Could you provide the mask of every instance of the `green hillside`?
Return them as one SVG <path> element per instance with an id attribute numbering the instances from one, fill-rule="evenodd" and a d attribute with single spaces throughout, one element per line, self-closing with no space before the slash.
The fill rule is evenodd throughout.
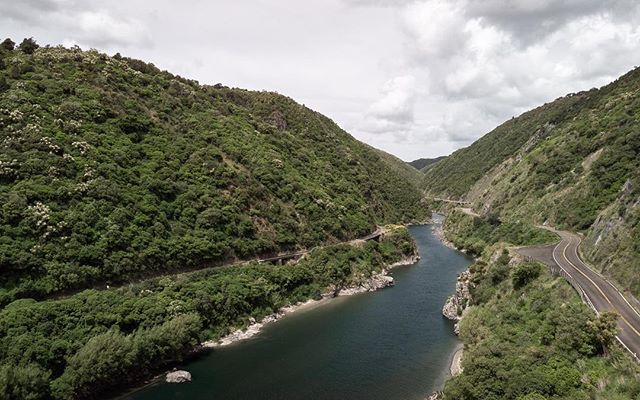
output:
<path id="1" fill-rule="evenodd" d="M 476 256 L 476 260 L 468 269 L 469 298 L 463 304 L 467 305 L 460 323 L 460 338 L 464 343 L 464 354 L 462 358 L 462 373 L 447 380 L 442 400 L 469 400 L 620 399 L 637 399 L 640 392 L 640 365 L 623 349 L 615 345 L 615 317 L 607 312 L 597 315 L 583 302 L 578 294 L 562 277 L 554 276 L 542 264 L 524 260 L 512 251 L 513 246 L 531 245 L 556 241 L 557 237 L 548 231 L 512 221 L 505 222 L 496 227 L 486 220 L 455 210 L 446 218 L 445 229 L 447 239 Z"/>
<path id="2" fill-rule="evenodd" d="M 279 94 L 205 85 L 173 75 L 141 61 L 72 48 L 39 48 L 28 40 L 16 50 L 7 40 L 0 45 L 0 399 L 65 399 L 94 398 L 107 391 L 112 395 L 129 385 L 136 384 L 189 357 L 201 342 L 217 338 L 287 306 L 364 282 L 387 265 L 414 255 L 416 250 L 407 228 L 389 225 L 377 241 L 348 241 L 375 231 L 377 225 L 422 219 L 426 211 L 420 204 L 420 174 L 396 158 L 358 142 L 329 119 Z M 255 262 L 256 257 L 311 247 L 312 251 L 296 262 L 282 265 Z M 240 259 L 252 261 L 225 266 Z"/>
<path id="3" fill-rule="evenodd" d="M 635 69 L 607 86 L 565 97 L 526 113 L 505 123 L 466 148 L 458 151 L 426 172 L 424 186 L 433 195 L 464 198 L 472 202 L 476 211 L 502 218 L 540 223 L 547 222 L 560 228 L 584 232 L 587 237 L 583 248 L 586 257 L 600 270 L 636 295 L 640 295 L 640 275 L 637 262 L 640 252 L 640 71 Z"/>
<path id="4" fill-rule="evenodd" d="M 546 136 L 549 125 L 573 116 L 580 107 L 579 103 L 589 97 L 587 93 L 584 92 L 565 97 L 525 113 L 517 118 L 513 118 L 499 126 L 467 147 L 456 151 L 445 159 L 426 171 L 425 187 L 431 194 L 444 195 L 453 198 L 459 198 L 465 195 L 478 180 L 501 163 L 510 157 L 530 140 L 542 139 Z"/>
<path id="5" fill-rule="evenodd" d="M 0 305 L 19 297 L 39 297 L 94 286 L 102 286 L 165 273 L 205 267 L 282 251 L 342 241 L 372 232 L 377 224 L 421 219 L 420 195 L 401 162 L 355 140 L 326 117 L 279 94 L 205 85 L 170 74 L 142 61 L 75 49 L 1 46 L 0 57 Z"/>
<path id="6" fill-rule="evenodd" d="M 417 187 L 422 187 L 423 174 L 411 166 L 395 156 L 380 150 L 376 149 L 372 147 L 379 155 L 386 168 L 392 169 L 398 174 L 404 177 L 408 181 L 412 183 Z"/>
<path id="7" fill-rule="evenodd" d="M 440 161 L 446 158 L 448 156 L 439 156 L 441 157 L 431 158 L 422 158 L 406 163 L 416 169 L 424 172 Z"/>

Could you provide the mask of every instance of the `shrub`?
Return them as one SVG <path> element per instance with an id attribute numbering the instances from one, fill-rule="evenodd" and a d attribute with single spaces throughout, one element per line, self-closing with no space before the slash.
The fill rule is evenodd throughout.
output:
<path id="1" fill-rule="evenodd" d="M 10 51 L 14 50 L 15 46 L 15 44 L 10 38 L 6 38 L 1 44 L 0 42 L 0 48 L 4 49 L 2 50 Z"/>
<path id="2" fill-rule="evenodd" d="M 23 52 L 26 54 L 32 54 L 39 46 L 33 38 L 32 37 L 30 38 L 25 38 L 20 44 L 18 48 Z"/>
<path id="3" fill-rule="evenodd" d="M 541 265 L 536 262 L 527 262 L 519 265 L 515 268 L 512 274 L 512 284 L 515 289 L 519 289 L 525 286 L 535 279 L 540 276 L 541 270 Z"/>

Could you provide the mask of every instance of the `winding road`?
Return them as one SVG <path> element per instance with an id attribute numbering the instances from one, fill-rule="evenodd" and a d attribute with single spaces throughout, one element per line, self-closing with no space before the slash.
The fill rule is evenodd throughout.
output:
<path id="1" fill-rule="evenodd" d="M 570 232 L 552 230 L 561 237 L 561 241 L 554 247 L 550 246 L 525 248 L 520 248 L 516 250 L 519 254 L 537 259 L 553 267 L 552 263 L 561 269 L 560 273 L 576 288 L 585 302 L 597 313 L 612 311 L 619 315 L 618 324 L 619 331 L 617 337 L 618 341 L 635 357 L 636 361 L 640 361 L 640 315 L 619 290 L 601 275 L 588 267 L 579 257 L 578 251 L 582 238 Z"/>

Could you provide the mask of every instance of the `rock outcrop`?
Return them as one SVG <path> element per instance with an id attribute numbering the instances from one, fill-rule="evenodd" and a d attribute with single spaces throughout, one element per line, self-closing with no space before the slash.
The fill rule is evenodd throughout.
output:
<path id="1" fill-rule="evenodd" d="M 374 291 L 394 285 L 394 281 L 393 277 L 386 275 L 387 271 L 385 269 L 381 272 L 373 275 L 369 278 L 364 279 L 357 285 L 341 289 L 336 290 L 338 296 L 346 296 L 364 292 L 370 292 Z"/>
<path id="2" fill-rule="evenodd" d="M 364 292 L 370 292 L 389 287 L 394 285 L 394 278 L 388 275 L 389 270 L 399 266 L 415 264 L 420 259 L 419 255 L 414 254 L 384 268 L 379 273 L 375 273 L 370 277 L 363 277 L 358 280 L 358 283 L 346 288 L 336 288 L 335 295 L 342 296 L 351 295 Z"/>
<path id="3" fill-rule="evenodd" d="M 470 273 L 468 270 L 459 274 L 457 280 L 455 293 L 447 299 L 447 301 L 443 307 L 442 314 L 448 319 L 456 321 L 454 331 L 457 335 L 459 332 L 459 322 L 462 318 L 463 313 L 470 301 L 470 294 L 469 290 L 470 278 Z"/>
<path id="4" fill-rule="evenodd" d="M 181 370 L 178 370 L 167 373 L 166 378 L 166 382 L 169 383 L 178 383 L 191 382 L 192 378 L 190 373 L 187 371 Z"/>

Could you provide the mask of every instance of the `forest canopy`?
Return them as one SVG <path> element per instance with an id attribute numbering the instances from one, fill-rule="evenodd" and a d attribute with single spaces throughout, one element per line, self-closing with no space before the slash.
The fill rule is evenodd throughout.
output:
<path id="1" fill-rule="evenodd" d="M 41 47 L 31 38 L 18 45 L 6 39 L 0 48 L 0 305 L 24 297 L 45 298 L 53 294 L 122 283 L 139 278 L 224 264 L 232 261 L 348 240 L 371 233 L 378 224 L 413 220 L 424 216 L 415 180 L 401 161 L 382 157 L 380 152 L 355 140 L 327 118 L 279 94 L 228 88 L 222 85 L 208 86 L 171 74 L 143 61 L 73 48 Z"/>

